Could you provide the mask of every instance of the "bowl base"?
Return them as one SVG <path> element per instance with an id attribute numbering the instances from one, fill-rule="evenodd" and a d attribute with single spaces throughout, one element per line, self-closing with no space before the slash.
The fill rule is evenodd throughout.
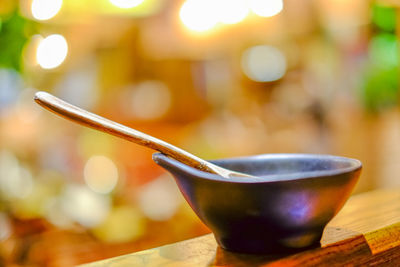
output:
<path id="1" fill-rule="evenodd" d="M 323 233 L 308 232 L 289 237 L 279 239 L 272 241 L 273 238 L 244 238 L 240 237 L 226 238 L 220 238 L 214 235 L 218 244 L 224 249 L 228 251 L 240 253 L 251 254 L 287 254 L 304 250 L 314 248 L 320 247 L 320 240 Z"/>

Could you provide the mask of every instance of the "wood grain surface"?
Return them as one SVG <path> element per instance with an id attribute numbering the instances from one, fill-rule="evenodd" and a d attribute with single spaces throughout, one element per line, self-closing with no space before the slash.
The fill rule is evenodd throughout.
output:
<path id="1" fill-rule="evenodd" d="M 351 197 L 341 211 L 326 227 L 319 247 L 287 255 L 252 255 L 232 253 L 221 249 L 217 244 L 212 234 L 156 248 L 92 263 L 82 266 L 89 267 L 111 266 L 115 267 L 126 266 L 373 266 L 400 266 L 400 188 L 372 191 Z"/>

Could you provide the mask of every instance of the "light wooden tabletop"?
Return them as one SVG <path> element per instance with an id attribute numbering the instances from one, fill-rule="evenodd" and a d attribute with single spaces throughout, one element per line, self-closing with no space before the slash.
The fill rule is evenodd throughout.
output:
<path id="1" fill-rule="evenodd" d="M 322 238 L 320 247 L 289 255 L 250 255 L 233 253 L 221 249 L 217 244 L 212 234 L 156 248 L 91 263 L 82 266 L 91 267 L 111 266 L 115 267 L 128 266 L 316 266 L 320 265 L 333 266 L 341 266 L 345 265 L 358 266 L 374 265 L 383 266 L 400 266 L 400 188 L 395 189 L 385 189 L 368 192 L 351 197 L 341 211 L 326 227 Z"/>

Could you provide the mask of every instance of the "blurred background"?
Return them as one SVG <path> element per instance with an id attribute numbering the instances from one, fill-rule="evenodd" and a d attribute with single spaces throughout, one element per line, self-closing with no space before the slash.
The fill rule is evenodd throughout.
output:
<path id="1" fill-rule="evenodd" d="M 205 234 L 210 232 L 197 218 L 182 198 L 171 176 L 151 161 L 151 150 L 74 124 L 43 110 L 32 101 L 36 90 L 48 91 L 69 102 L 172 143 L 201 157 L 211 159 L 266 153 L 290 152 L 335 154 L 360 159 L 364 165 L 363 173 L 354 193 L 400 185 L 399 52 L 400 6 L 399 1 L 329 0 L 235 0 L 0 0 L 0 265 L 69 266 L 137 251 Z"/>

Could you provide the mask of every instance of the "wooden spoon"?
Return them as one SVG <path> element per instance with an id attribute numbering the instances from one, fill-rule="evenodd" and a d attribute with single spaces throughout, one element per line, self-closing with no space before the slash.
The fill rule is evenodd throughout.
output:
<path id="1" fill-rule="evenodd" d="M 233 176 L 242 177 L 249 177 L 254 178 L 254 176 L 233 171 L 223 168 L 195 156 L 166 142 L 133 129 L 84 110 L 62 100 L 46 92 L 37 92 L 34 99 L 40 105 L 56 114 L 85 126 L 108 133 L 135 143 L 154 149 L 178 161 L 190 166 L 206 172 L 214 173 L 226 178 L 229 178 Z"/>

